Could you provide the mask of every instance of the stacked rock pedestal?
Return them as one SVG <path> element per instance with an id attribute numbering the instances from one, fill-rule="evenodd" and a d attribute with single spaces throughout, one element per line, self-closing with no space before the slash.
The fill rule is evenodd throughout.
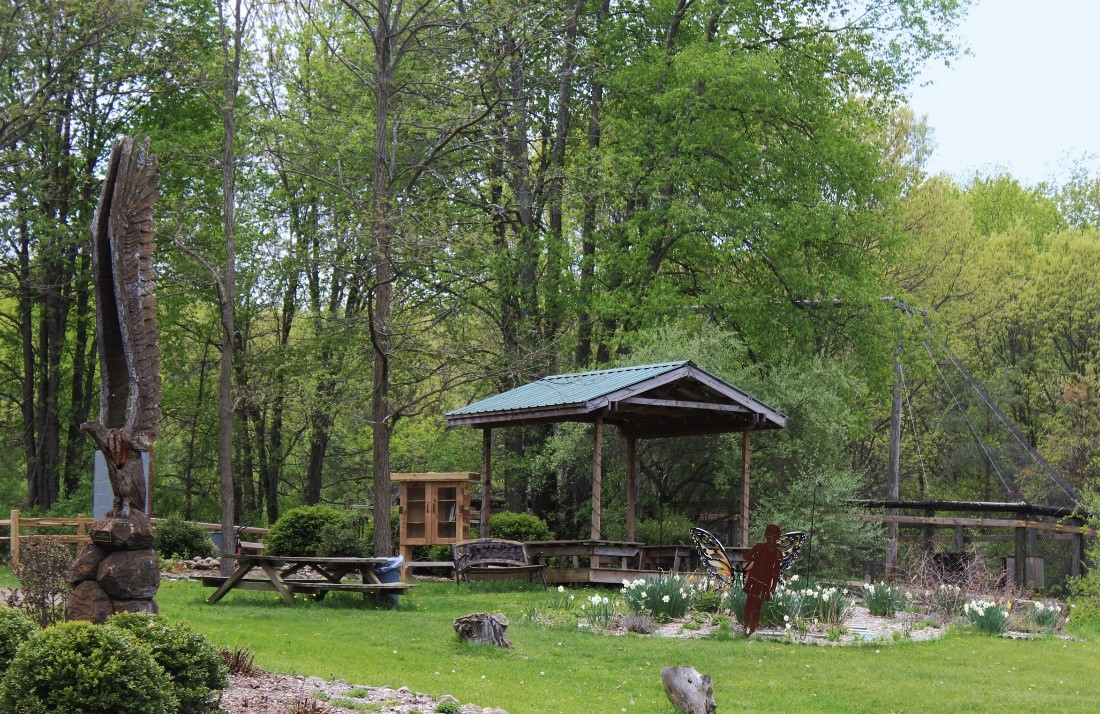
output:
<path id="1" fill-rule="evenodd" d="M 160 576 L 151 524 L 143 512 L 133 509 L 128 517 L 108 517 L 95 522 L 92 527 L 92 542 L 84 546 L 70 568 L 69 580 L 74 589 L 66 602 L 66 619 L 101 623 L 116 612 L 142 612 L 156 614 L 160 611 L 154 599 L 160 583 Z"/>

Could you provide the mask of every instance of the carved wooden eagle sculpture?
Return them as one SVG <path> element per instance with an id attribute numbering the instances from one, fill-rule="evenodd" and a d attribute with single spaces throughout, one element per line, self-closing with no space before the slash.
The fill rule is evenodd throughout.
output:
<path id="1" fill-rule="evenodd" d="M 115 143 L 92 226 L 92 259 L 97 311 L 97 342 L 101 371 L 100 422 L 85 422 L 80 428 L 92 438 L 104 455 L 115 500 L 107 517 L 128 517 L 131 507 L 145 512 L 146 490 L 141 453 L 150 450 L 157 434 L 160 416 L 161 385 L 152 257 L 155 246 L 154 237 L 153 206 L 160 194 L 157 188 L 159 181 L 156 158 L 148 152 L 148 140 L 140 144 L 126 136 Z"/>

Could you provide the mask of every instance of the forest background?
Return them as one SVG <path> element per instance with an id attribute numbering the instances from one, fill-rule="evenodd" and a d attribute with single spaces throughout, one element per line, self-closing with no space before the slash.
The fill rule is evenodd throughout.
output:
<path id="1" fill-rule="evenodd" d="M 548 374 L 687 358 L 788 414 L 789 429 L 753 439 L 754 519 L 804 530 L 815 507 L 825 567 L 843 569 L 874 555 L 875 531 L 842 516 L 846 497 L 885 497 L 891 399 L 903 400 L 902 497 L 1065 502 L 1066 498 L 988 410 L 949 359 L 953 354 L 1076 490 L 1088 493 L 1099 475 L 1100 177 L 1068 165 L 1062 183 L 1025 186 L 1009 175 L 976 176 L 964 185 L 921 170 L 933 139 L 903 101 L 916 71 L 959 52 L 950 33 L 968 4 L 955 0 L 590 0 L 421 0 L 411 3 L 358 0 L 13 0 L 0 13 L 0 399 L 0 506 L 64 516 L 90 510 L 92 450 L 77 428 L 98 411 L 89 232 L 104 161 L 119 134 L 148 136 L 162 172 L 157 254 L 164 418 L 154 460 L 154 511 L 197 520 L 265 524 L 300 503 L 375 504 L 374 548 L 390 552 L 390 471 L 480 470 L 480 433 L 445 429 L 444 411 Z M 536 513 L 562 538 L 587 532 L 592 442 L 585 426 L 498 430 L 494 474 L 501 508 Z M 739 437 L 647 441 L 640 449 L 639 518 L 658 522 L 738 509 Z M 622 493 L 624 447 L 611 437 L 604 493 Z M 605 532 L 622 530 L 623 503 L 606 498 Z"/>

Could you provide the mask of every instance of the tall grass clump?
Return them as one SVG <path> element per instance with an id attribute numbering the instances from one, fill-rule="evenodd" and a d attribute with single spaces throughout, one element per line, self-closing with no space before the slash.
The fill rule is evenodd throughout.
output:
<path id="1" fill-rule="evenodd" d="M 966 592 L 959 586 L 952 584 L 941 584 L 937 587 L 930 588 L 926 591 L 925 604 L 930 611 L 941 616 L 947 621 L 962 614 L 966 601 Z"/>
<path id="2" fill-rule="evenodd" d="M 811 619 L 818 622 L 831 625 L 842 625 L 850 618 L 852 610 L 852 603 L 843 589 L 835 587 L 822 588 L 818 586 L 815 586 L 798 591 L 802 601 L 799 608 L 800 616 L 805 619 Z"/>
<path id="3" fill-rule="evenodd" d="M 802 597 L 798 591 L 789 589 L 783 586 L 777 587 L 770 600 L 763 603 L 761 611 L 760 625 L 767 627 L 784 627 L 788 624 L 799 621 L 801 617 L 802 605 Z M 743 622 L 743 604 L 741 621 Z"/>
<path id="4" fill-rule="evenodd" d="M 678 575 L 661 574 L 657 578 L 629 580 L 624 579 L 621 591 L 625 604 L 631 612 L 648 614 L 658 621 L 666 621 L 683 617 L 686 613 L 690 604 L 691 589 L 686 581 Z"/>
<path id="5" fill-rule="evenodd" d="M 1008 617 L 1008 610 L 993 602 L 975 600 L 964 604 L 964 615 L 972 626 L 980 632 L 990 635 L 1000 635 L 1007 629 Z"/>
<path id="6" fill-rule="evenodd" d="M 901 591 L 897 587 L 882 582 L 877 583 L 866 583 L 863 587 L 863 595 L 864 603 L 872 616 L 893 617 L 902 606 L 903 598 Z"/>
<path id="7" fill-rule="evenodd" d="M 1065 621 L 1061 607 L 1056 604 L 1048 604 L 1038 601 L 1030 604 L 1022 615 L 1023 621 L 1035 629 L 1051 632 L 1055 631 L 1061 627 Z"/>
<path id="8" fill-rule="evenodd" d="M 588 598 L 582 603 L 581 611 L 590 626 L 595 629 L 607 629 L 611 624 L 616 613 L 615 603 L 607 597 L 596 594 Z"/>

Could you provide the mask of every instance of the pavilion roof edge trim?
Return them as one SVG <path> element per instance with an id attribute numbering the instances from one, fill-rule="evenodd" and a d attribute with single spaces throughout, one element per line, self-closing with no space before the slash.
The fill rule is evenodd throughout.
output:
<path id="1" fill-rule="evenodd" d="M 751 410 L 772 424 L 763 428 L 786 428 L 787 416 L 744 391 L 707 372 L 689 360 L 681 361 L 548 376 L 446 413 L 445 417 L 450 425 L 486 426 L 490 421 L 498 425 L 511 419 L 521 422 L 526 418 L 559 418 L 564 421 L 608 408 L 611 404 L 685 378 L 692 378 L 726 398 Z"/>

